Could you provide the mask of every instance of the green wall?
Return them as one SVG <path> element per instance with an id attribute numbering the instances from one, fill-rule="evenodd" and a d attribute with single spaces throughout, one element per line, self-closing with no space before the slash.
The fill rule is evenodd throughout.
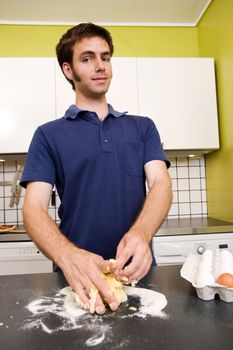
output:
<path id="1" fill-rule="evenodd" d="M 197 28 L 183 27 L 116 27 L 107 27 L 112 34 L 115 48 L 115 56 L 150 56 L 179 57 L 198 57 Z M 0 25 L 0 56 L 5 57 L 35 56 L 42 57 L 55 56 L 55 47 L 61 36 L 70 27 L 66 26 L 12 25 Z"/>
<path id="2" fill-rule="evenodd" d="M 229 0 L 213 0 L 204 16 L 198 25 L 198 32 L 199 54 L 202 57 L 214 57 L 216 61 L 217 93 L 218 101 L 221 146 L 220 150 L 211 154 L 206 157 L 207 189 L 208 211 L 209 215 L 216 218 L 231 221 L 233 220 L 233 127 L 233 1 Z"/>

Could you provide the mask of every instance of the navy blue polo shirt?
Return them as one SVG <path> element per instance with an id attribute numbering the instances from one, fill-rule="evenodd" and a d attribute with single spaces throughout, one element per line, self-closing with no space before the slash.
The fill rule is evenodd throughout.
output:
<path id="1" fill-rule="evenodd" d="M 116 248 L 120 240 L 129 229 L 135 220 L 141 209 L 145 198 L 145 181 L 144 164 L 152 160 L 162 160 L 169 164 L 161 146 L 159 134 L 152 120 L 146 117 L 135 116 L 117 112 L 109 104 L 109 112 L 104 121 L 100 121 L 96 113 L 79 109 L 73 104 L 66 112 L 64 117 L 47 123 L 37 128 L 30 145 L 26 161 L 21 184 L 24 188 L 31 181 L 42 181 L 56 186 L 61 202 L 58 213 L 61 220 L 60 227 L 61 232 L 71 241 L 79 247 L 100 255 L 106 259 L 114 258 L 116 254 Z"/>

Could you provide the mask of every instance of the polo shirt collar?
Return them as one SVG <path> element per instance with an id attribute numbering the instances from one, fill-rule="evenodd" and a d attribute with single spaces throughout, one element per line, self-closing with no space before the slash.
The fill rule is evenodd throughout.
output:
<path id="1" fill-rule="evenodd" d="M 69 120 L 71 119 L 75 119 L 81 114 L 84 112 L 90 112 L 90 111 L 83 109 L 78 108 L 76 105 L 71 105 L 66 112 L 64 116 L 64 118 Z M 109 113 L 107 114 L 117 118 L 122 116 L 129 112 L 126 111 L 124 112 L 119 112 L 113 109 L 113 107 L 109 104 L 108 103 L 109 109 Z"/>

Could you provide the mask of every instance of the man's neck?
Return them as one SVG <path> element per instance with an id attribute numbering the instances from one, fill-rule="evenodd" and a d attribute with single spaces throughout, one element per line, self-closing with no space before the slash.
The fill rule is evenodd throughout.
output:
<path id="1" fill-rule="evenodd" d="M 81 109 L 85 109 L 96 113 L 101 121 L 103 121 L 107 115 L 109 111 L 109 110 L 105 95 L 104 97 L 103 95 L 102 98 L 96 99 L 92 99 L 79 96 L 76 95 L 76 103 L 75 101 L 76 106 Z"/>

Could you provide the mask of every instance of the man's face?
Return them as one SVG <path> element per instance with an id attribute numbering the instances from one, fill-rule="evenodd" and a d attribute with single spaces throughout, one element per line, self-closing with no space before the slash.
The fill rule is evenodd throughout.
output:
<path id="1" fill-rule="evenodd" d="M 68 74 L 70 74 L 69 78 L 74 82 L 76 91 L 86 97 L 97 98 L 105 94 L 108 90 L 111 80 L 112 76 L 111 57 L 109 46 L 105 40 L 99 37 L 93 37 L 89 38 L 84 38 L 79 42 L 75 44 L 73 51 L 73 55 L 72 66 L 68 65 L 69 69 Z"/>

